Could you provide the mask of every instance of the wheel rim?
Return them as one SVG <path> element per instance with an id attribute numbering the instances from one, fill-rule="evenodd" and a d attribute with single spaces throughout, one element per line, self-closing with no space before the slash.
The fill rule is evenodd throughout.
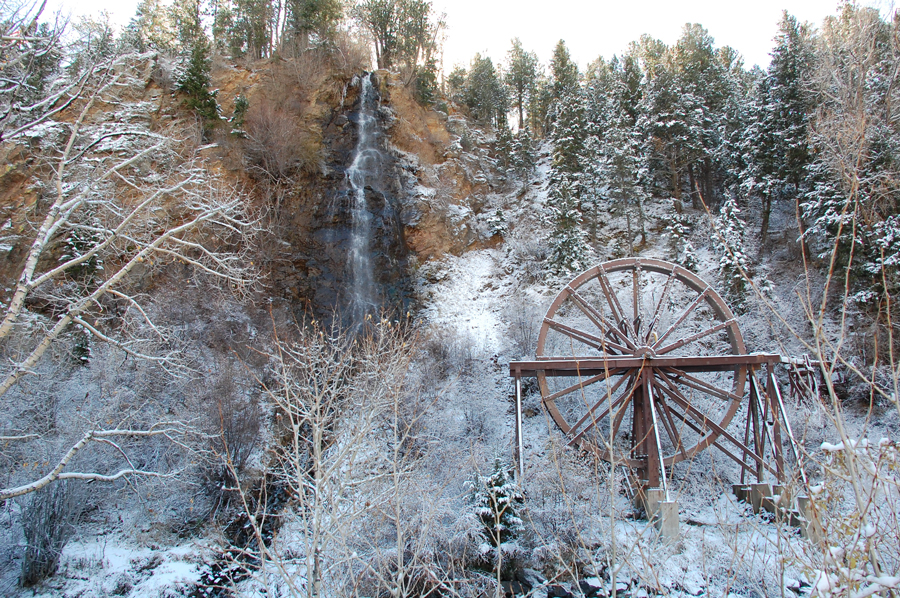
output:
<path id="1" fill-rule="evenodd" d="M 747 354 L 737 322 L 724 300 L 701 278 L 680 266 L 655 259 L 626 258 L 601 264 L 575 277 L 556 297 L 545 316 L 538 339 L 536 355 L 538 359 L 583 357 L 588 358 L 642 357 L 641 368 L 615 368 L 592 377 L 555 378 L 542 371 L 537 375 L 543 401 L 554 421 L 569 438 L 569 442 L 594 451 L 604 460 L 640 468 L 646 457 L 635 453 L 646 428 L 634 427 L 634 403 L 643 403 L 641 388 L 652 388 L 649 405 L 654 414 L 663 463 L 667 466 L 689 458 L 713 444 L 738 411 L 746 382 L 746 366 L 687 372 L 674 367 L 656 367 L 653 360 L 659 357 L 709 357 Z"/>

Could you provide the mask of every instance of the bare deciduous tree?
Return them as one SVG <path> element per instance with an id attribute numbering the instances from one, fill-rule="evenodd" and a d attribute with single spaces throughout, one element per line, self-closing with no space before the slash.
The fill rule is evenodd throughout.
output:
<path id="1" fill-rule="evenodd" d="M 189 131 L 153 130 L 147 104 L 133 101 L 134 90 L 142 90 L 155 55 L 122 55 L 96 67 L 75 87 L 69 87 L 65 110 L 47 113 L 42 123 L 32 122 L 28 136 L 40 144 L 35 153 L 41 165 L 34 174 L 42 196 L 35 206 L 18 205 L 13 208 L 22 220 L 18 242 L 24 253 L 17 280 L 0 318 L 0 350 L 5 358 L 0 370 L 0 396 L 9 400 L 9 391 L 37 369 L 45 355 L 74 327 L 125 352 L 128 356 L 152 361 L 176 376 L 188 367 L 171 332 L 155 320 L 148 295 L 141 292 L 164 267 L 189 281 L 200 278 L 239 293 L 247 292 L 255 279 L 248 241 L 256 229 L 243 195 L 206 170 L 196 157 L 196 145 L 182 138 Z M 111 429 L 86 421 L 87 430 L 44 477 L 0 491 L 0 500 L 37 490 L 56 479 L 77 477 L 110 481 L 133 474 L 154 475 L 158 474 L 129 466 L 116 473 L 66 471 L 75 455 L 95 442 L 112 443 L 114 437 L 183 436 L 191 427 L 180 421 L 144 429 Z M 2 435 L 5 440 L 29 440 L 42 433 L 19 423 L 17 431 Z M 9 135 L 12 142 L 23 130 L 21 126 Z"/>

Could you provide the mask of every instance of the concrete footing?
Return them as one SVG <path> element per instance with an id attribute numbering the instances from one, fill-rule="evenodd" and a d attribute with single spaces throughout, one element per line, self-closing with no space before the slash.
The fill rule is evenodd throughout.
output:
<path id="1" fill-rule="evenodd" d="M 764 509 L 764 506 L 771 506 L 773 507 L 771 499 L 772 495 L 772 486 L 767 483 L 750 484 L 750 503 L 755 514 L 759 514 L 760 511 Z"/>
<path id="2" fill-rule="evenodd" d="M 798 510 L 800 515 L 799 527 L 802 536 L 814 543 L 820 543 L 824 537 L 824 532 L 817 512 L 809 497 L 801 495 L 797 497 Z"/>
<path id="3" fill-rule="evenodd" d="M 658 509 L 655 521 L 655 525 L 661 536 L 666 539 L 674 539 L 678 537 L 679 533 L 679 514 L 677 502 L 673 501 L 662 501 L 658 503 Z"/>
<path id="4" fill-rule="evenodd" d="M 772 485 L 764 483 L 758 484 L 736 484 L 731 487 L 738 500 L 750 504 L 755 514 L 766 511 L 775 515 L 776 520 L 786 522 L 790 525 L 799 528 L 802 536 L 815 543 L 820 542 L 824 536 L 822 525 L 814 506 L 808 497 L 801 495 L 796 497 L 797 510 L 792 509 L 794 499 L 789 488 L 781 485 Z"/>
<path id="5" fill-rule="evenodd" d="M 649 488 L 641 491 L 636 497 L 645 511 L 648 521 L 651 521 L 659 532 L 661 537 L 668 540 L 677 538 L 679 533 L 679 514 L 677 501 L 667 501 L 665 491 L 659 488 Z"/>

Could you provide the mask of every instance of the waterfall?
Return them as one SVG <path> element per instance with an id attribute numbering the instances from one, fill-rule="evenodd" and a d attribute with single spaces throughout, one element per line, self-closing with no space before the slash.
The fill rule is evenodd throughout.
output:
<path id="1" fill-rule="evenodd" d="M 345 174 L 350 186 L 352 223 L 349 254 L 350 278 L 350 294 L 349 309 L 352 324 L 358 324 L 378 306 L 371 255 L 373 215 L 368 208 L 365 188 L 380 178 L 382 156 L 378 146 L 375 112 L 378 99 L 373 88 L 371 72 L 359 79 L 360 91 L 358 122 L 358 138 L 352 162 Z"/>

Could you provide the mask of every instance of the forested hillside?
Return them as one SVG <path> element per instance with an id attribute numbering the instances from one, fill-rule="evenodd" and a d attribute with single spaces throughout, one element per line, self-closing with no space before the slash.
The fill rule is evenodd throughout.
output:
<path id="1" fill-rule="evenodd" d="M 613 57 L 573 57 L 563 39 L 543 58 L 513 39 L 505 57 L 474 56 L 468 65 L 442 64 L 442 40 L 453 34 L 428 0 L 142 0 L 129 26 L 117 31 L 102 17 L 66 22 L 35 1 L 0 1 L 0 593 L 12 596 L 621 596 L 894 596 L 900 589 L 900 370 L 894 354 L 900 269 L 900 107 L 900 14 L 846 2 L 822 23 L 802 23 L 784 11 L 767 67 L 752 67 L 700 24 L 687 23 L 674 45 L 644 35 Z M 575 359 L 641 359 L 640 370 L 595 370 L 558 382 L 540 374 L 512 381 L 509 363 Z M 645 369 L 658 358 L 717 359 L 737 360 L 713 370 Z M 651 490 L 675 507 L 677 531 L 663 526 Z M 750 352 L 770 369 L 734 366 Z M 749 498 L 752 475 L 767 488 L 761 498 Z M 652 432 L 657 455 L 641 454 Z"/>

